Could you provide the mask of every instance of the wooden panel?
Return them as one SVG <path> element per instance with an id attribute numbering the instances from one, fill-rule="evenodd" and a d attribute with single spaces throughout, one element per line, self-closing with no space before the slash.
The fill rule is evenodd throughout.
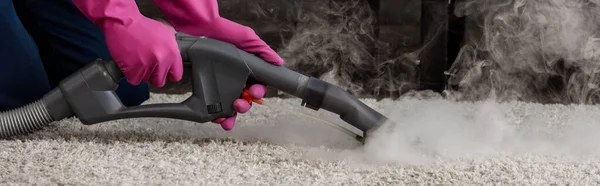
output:
<path id="1" fill-rule="evenodd" d="M 441 92 L 445 89 L 446 83 L 446 77 L 445 72 L 447 68 L 448 40 L 449 12 L 449 5 L 448 0 L 423 0 L 422 13 L 422 36 L 423 40 L 426 44 L 421 55 L 419 67 L 420 69 L 420 88 L 426 90 L 433 90 L 437 92 Z"/>
<path id="2" fill-rule="evenodd" d="M 420 0 L 379 0 L 378 17 L 379 36 L 380 40 L 390 43 L 389 47 L 399 50 L 395 54 L 413 50 L 421 44 L 421 35 L 420 31 L 421 17 L 421 4 Z"/>

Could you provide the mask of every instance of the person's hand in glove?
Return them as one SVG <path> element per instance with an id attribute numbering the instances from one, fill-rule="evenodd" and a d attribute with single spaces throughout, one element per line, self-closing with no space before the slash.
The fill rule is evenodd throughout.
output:
<path id="1" fill-rule="evenodd" d="M 165 85 L 167 80 L 174 82 L 181 81 L 183 74 L 183 67 L 181 55 L 176 40 L 176 31 L 171 27 L 159 22 L 146 17 L 141 14 L 134 0 L 73 0 L 74 3 L 88 19 L 101 28 L 104 34 L 108 49 L 115 63 L 120 67 L 129 83 L 136 86 L 142 82 L 148 82 L 157 87 L 161 87 Z"/>
<path id="2" fill-rule="evenodd" d="M 196 36 L 202 36 L 230 43 L 240 49 L 258 56 L 266 61 L 275 65 L 282 65 L 284 62 L 282 58 L 262 40 L 259 37 L 251 28 L 228 20 L 220 16 L 218 10 L 218 4 L 216 0 L 153 0 L 165 15 L 168 20 L 177 31 Z M 250 86 L 247 90 L 251 97 L 257 99 L 261 99 L 264 95 L 266 91 L 266 86 L 258 84 Z M 252 104 L 244 99 L 241 98 L 235 101 L 234 106 L 235 110 L 239 113 L 245 113 L 251 108 Z M 220 118 L 212 122 L 220 124 L 226 130 L 231 130 L 234 126 L 237 115 L 229 118 Z"/>
<path id="3" fill-rule="evenodd" d="M 239 113 L 244 113 L 248 112 L 251 108 L 253 102 L 262 102 L 262 98 L 264 97 L 266 90 L 265 85 L 255 84 L 245 88 L 243 95 L 247 95 L 243 97 L 234 101 L 234 110 Z M 227 130 L 231 130 L 234 126 L 237 118 L 237 112 L 234 116 L 227 118 L 220 118 L 213 121 L 215 123 L 221 125 L 223 129 Z"/>

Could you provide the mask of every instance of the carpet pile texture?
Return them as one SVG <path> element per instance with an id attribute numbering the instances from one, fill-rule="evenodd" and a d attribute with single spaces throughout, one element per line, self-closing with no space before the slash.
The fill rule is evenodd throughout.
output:
<path id="1" fill-rule="evenodd" d="M 236 127 L 231 131 L 224 131 L 217 125 L 210 123 L 201 124 L 179 120 L 155 118 L 128 119 L 86 126 L 73 118 L 54 123 L 50 127 L 32 134 L 0 141 L 0 184 L 6 185 L 426 185 L 430 184 L 459 185 L 499 184 L 506 185 L 547 185 L 552 184 L 595 185 L 600 183 L 600 110 L 597 106 L 570 105 L 545 105 L 516 102 L 505 103 L 481 102 L 460 103 L 438 99 L 406 99 L 395 101 L 363 100 L 389 117 L 393 122 L 382 127 L 364 147 L 350 136 L 326 125 L 323 120 L 344 125 L 336 116 L 322 110 L 317 112 L 301 107 L 298 99 L 268 98 L 263 105 L 257 105 L 248 113 L 240 115 Z M 184 100 L 189 95 L 173 95 L 153 94 L 148 103 L 174 102 Z"/>

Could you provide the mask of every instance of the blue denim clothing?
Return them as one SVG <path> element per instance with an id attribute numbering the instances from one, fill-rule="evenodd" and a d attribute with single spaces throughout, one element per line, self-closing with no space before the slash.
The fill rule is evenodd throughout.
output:
<path id="1" fill-rule="evenodd" d="M 0 31 L 1 40 L 0 45 L 0 87 L 4 87 L 0 91 L 0 110 L 5 110 L 15 108 L 37 100 L 56 86 L 60 81 L 87 64 L 99 58 L 110 60 L 110 55 L 106 46 L 102 31 L 84 16 L 70 0 L 0 0 L 0 25 L 3 25 Z M 149 85 L 146 83 L 136 86 L 131 85 L 124 79 L 116 91 L 125 106 L 139 105 L 149 98 Z"/>

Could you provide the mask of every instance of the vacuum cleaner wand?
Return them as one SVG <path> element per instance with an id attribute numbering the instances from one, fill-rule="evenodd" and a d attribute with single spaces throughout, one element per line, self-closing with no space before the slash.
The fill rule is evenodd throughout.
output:
<path id="1" fill-rule="evenodd" d="M 125 107 L 114 91 L 118 87 L 118 83 L 123 77 L 123 73 L 113 61 L 95 61 L 62 81 L 57 88 L 48 93 L 39 101 L 20 108 L 2 113 L 0 127 L 0 138 L 30 132 L 38 129 L 53 121 L 57 121 L 75 114 L 82 123 L 88 125 L 119 119 L 147 117 L 157 117 L 179 119 L 203 123 L 219 118 L 232 116 L 235 112 L 233 102 L 240 97 L 246 84 L 250 82 L 260 83 L 295 96 L 302 99 L 302 105 L 315 110 L 324 109 L 340 115 L 341 119 L 365 133 L 359 135 L 365 136 L 367 132 L 383 124 L 388 119 L 342 89 L 321 80 L 303 75 L 284 67 L 273 65 L 256 56 L 241 50 L 231 44 L 203 37 L 199 37 L 178 33 L 176 37 L 184 61 L 191 62 L 193 88 L 191 96 L 180 103 L 164 103 Z"/>

